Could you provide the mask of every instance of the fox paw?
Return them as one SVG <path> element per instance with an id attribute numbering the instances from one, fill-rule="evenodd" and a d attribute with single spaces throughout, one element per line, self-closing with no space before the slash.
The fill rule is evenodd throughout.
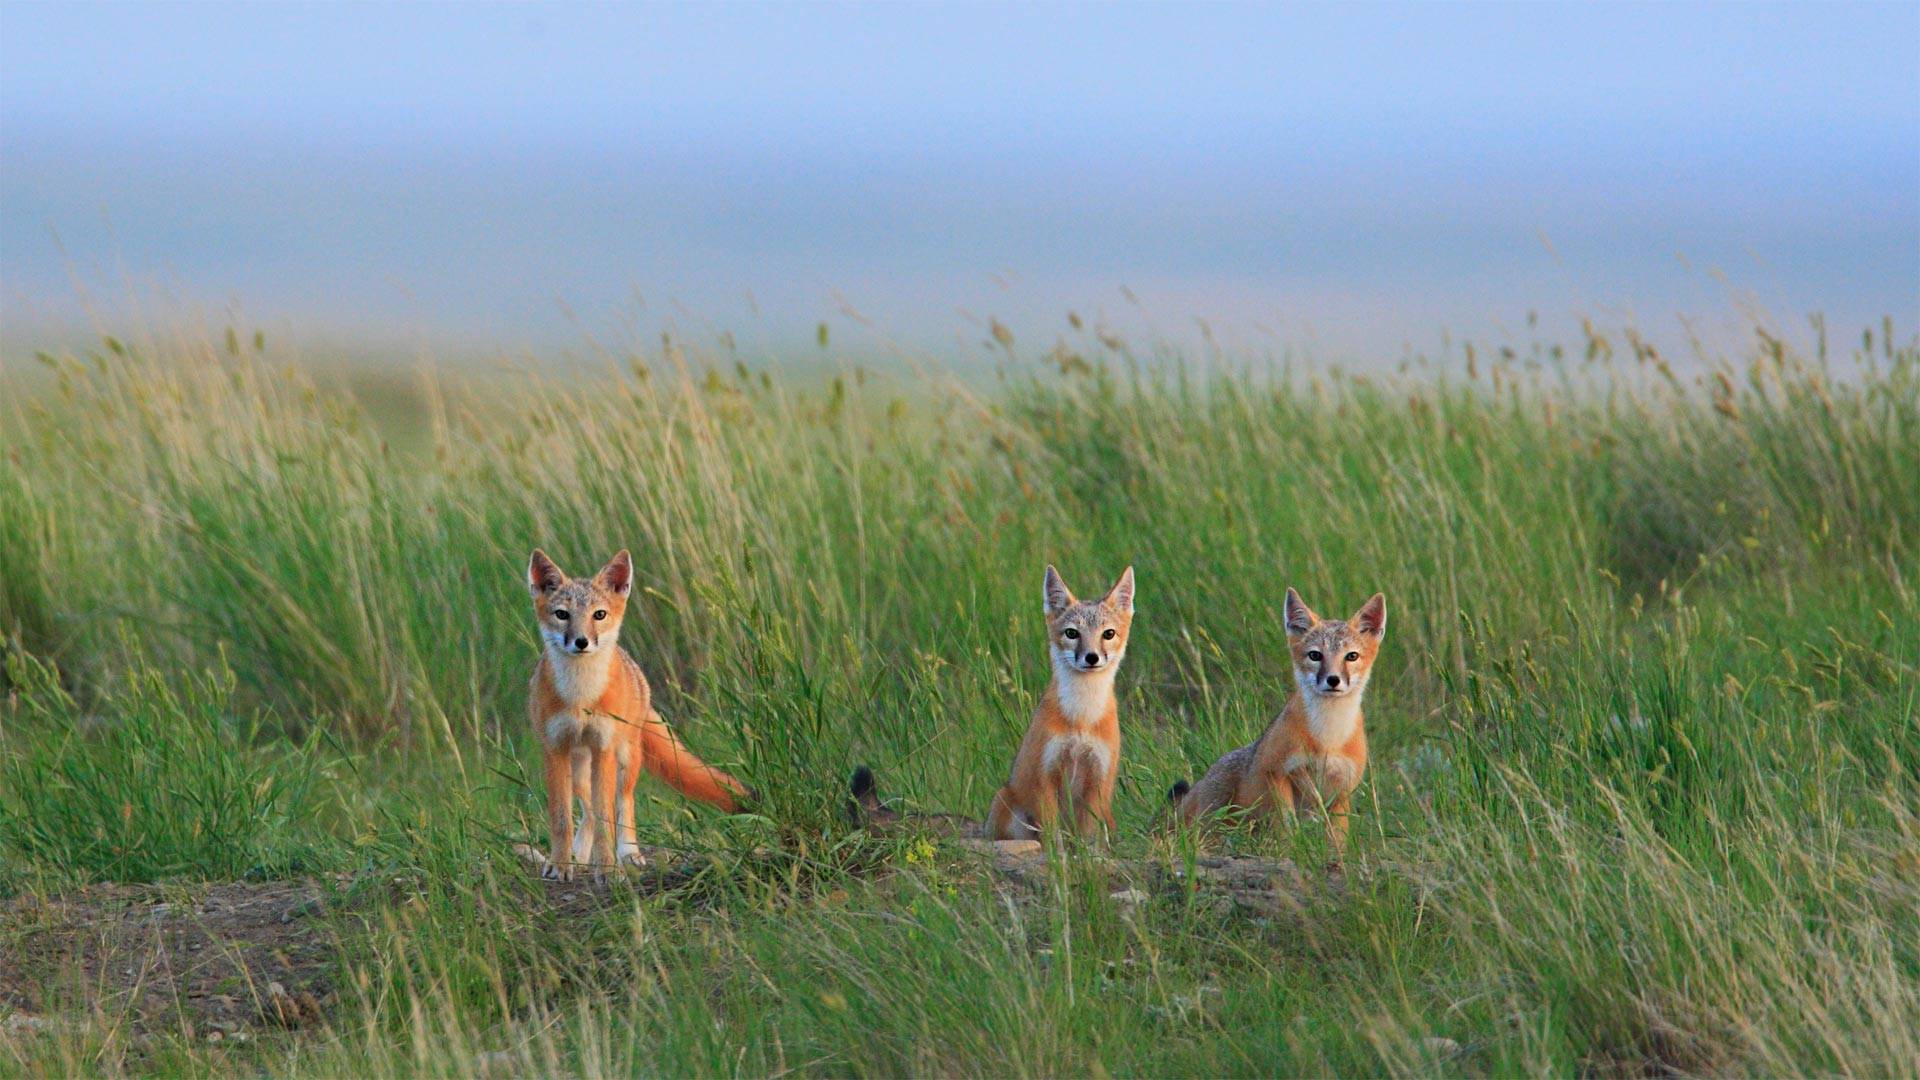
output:
<path id="1" fill-rule="evenodd" d="M 552 881 L 569 882 L 573 880 L 575 875 L 574 867 L 570 864 L 556 863 L 549 858 L 541 868 L 541 878 Z"/>
<path id="2" fill-rule="evenodd" d="M 647 866 L 646 855 L 638 847 L 627 847 L 620 850 L 617 857 L 617 861 L 620 866 L 638 868 Z"/>

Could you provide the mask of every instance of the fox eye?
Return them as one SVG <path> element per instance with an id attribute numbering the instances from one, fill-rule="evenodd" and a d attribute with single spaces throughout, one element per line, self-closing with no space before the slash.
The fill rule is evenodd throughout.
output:
<path id="1" fill-rule="evenodd" d="M 593 619 L 596 621 L 601 621 L 605 619 L 607 615 L 606 610 L 596 610 L 593 614 Z"/>
<path id="2" fill-rule="evenodd" d="M 1069 627 L 1062 631 L 1063 636 L 1069 640 L 1077 640 L 1080 636 L 1077 629 Z"/>
<path id="3" fill-rule="evenodd" d="M 569 617 L 569 612 L 564 609 L 555 609 L 552 613 L 553 617 L 559 621 L 564 622 L 568 621 Z"/>
<path id="4" fill-rule="evenodd" d="M 1345 656 L 1345 661 L 1350 662 L 1356 661 L 1360 656 L 1357 652 L 1350 651 Z"/>
<path id="5" fill-rule="evenodd" d="M 1102 632 L 1102 638 L 1106 640 L 1113 640 L 1116 636 L 1116 631 L 1112 628 L 1108 628 Z"/>
<path id="6" fill-rule="evenodd" d="M 1307 659 L 1314 662 L 1318 662 L 1322 660 L 1322 653 L 1318 650 L 1309 650 L 1306 654 Z"/>

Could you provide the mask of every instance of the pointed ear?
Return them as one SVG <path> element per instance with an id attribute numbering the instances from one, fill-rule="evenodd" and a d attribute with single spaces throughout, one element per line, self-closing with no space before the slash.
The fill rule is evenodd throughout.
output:
<path id="1" fill-rule="evenodd" d="M 566 576 L 554 562 L 541 550 L 535 548 L 530 558 L 527 573 L 527 578 L 530 591 L 536 597 L 553 590 L 566 582 Z"/>
<path id="2" fill-rule="evenodd" d="M 629 593 L 632 583 L 632 564 L 630 554 L 626 549 L 622 549 L 613 558 L 596 576 L 597 584 L 624 597 Z"/>
<path id="3" fill-rule="evenodd" d="M 1376 593 L 1351 618 L 1350 623 L 1357 631 L 1378 637 L 1383 634 L 1386 621 L 1384 594 Z"/>
<path id="4" fill-rule="evenodd" d="M 1104 599 L 1103 603 L 1116 610 L 1123 611 L 1130 615 L 1134 612 L 1134 569 L 1129 565 Z"/>
<path id="5" fill-rule="evenodd" d="M 1076 601 L 1055 567 L 1050 564 L 1046 567 L 1043 588 L 1044 611 L 1050 616 L 1059 614 Z"/>
<path id="6" fill-rule="evenodd" d="M 1285 627 L 1289 634 L 1303 634 L 1319 622 L 1319 618 L 1302 600 L 1293 588 L 1289 587 L 1286 593 L 1284 609 Z"/>

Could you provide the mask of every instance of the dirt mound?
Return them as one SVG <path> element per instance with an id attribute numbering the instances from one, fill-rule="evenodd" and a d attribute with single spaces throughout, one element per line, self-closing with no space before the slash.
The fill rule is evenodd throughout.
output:
<path id="1" fill-rule="evenodd" d="M 1191 893 L 1211 902 L 1223 902 L 1251 915 L 1268 916 L 1298 913 L 1307 897 L 1317 893 L 1339 894 L 1345 888 L 1345 872 L 1336 869 L 1323 877 L 1309 877 L 1291 860 L 1256 856 L 1202 855 L 1189 867 L 1177 861 L 1094 858 L 1084 864 L 1104 868 L 1114 889 L 1111 898 L 1126 904 L 1144 903 L 1154 897 Z M 957 843 L 990 859 L 995 873 L 1018 893 L 1034 893 L 1045 887 L 1049 870 L 1047 855 L 1038 841 L 961 841 Z"/>

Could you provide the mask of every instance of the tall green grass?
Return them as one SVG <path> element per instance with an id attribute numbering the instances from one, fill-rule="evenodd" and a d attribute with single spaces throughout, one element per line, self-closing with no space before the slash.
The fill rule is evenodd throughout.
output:
<path id="1" fill-rule="evenodd" d="M 0 482 L 0 625 L 41 678 L 5 716 L 6 806 L 43 805 L 34 833 L 0 829 L 6 859 L 84 876 L 241 873 L 288 859 L 221 860 L 184 839 L 138 869 L 84 852 L 104 810 L 38 778 L 136 742 L 218 737 L 221 757 L 187 787 L 227 791 L 242 777 L 289 777 L 310 810 L 267 831 L 313 860 L 377 867 L 411 883 L 404 903 L 382 888 L 344 928 L 336 1025 L 272 1065 L 287 1071 L 470 1073 L 484 1052 L 520 1071 L 719 1073 L 1912 1072 L 1920 1020 L 1920 596 L 1920 351 L 1881 340 L 1844 360 L 1804 357 L 1762 333 L 1749 357 L 1676 369 L 1638 341 L 1376 375 L 1151 360 L 1090 334 L 1035 362 L 969 381 L 848 369 L 817 384 L 664 351 L 582 374 L 421 375 L 410 425 L 233 338 L 54 359 L 56 391 L 5 416 L 10 474 Z M 1009 906 L 958 856 L 849 838 L 837 816 L 849 767 L 873 763 L 886 790 L 923 807 L 982 812 L 1047 676 L 1037 617 L 1040 567 L 1052 560 L 1083 594 L 1136 566 L 1140 607 L 1122 685 L 1121 853 L 1177 860 L 1181 843 L 1150 833 L 1168 785 L 1258 732 L 1290 688 L 1279 609 L 1288 584 L 1326 615 L 1387 593 L 1389 636 L 1367 703 L 1373 763 L 1356 809 L 1352 882 L 1286 917 L 1252 918 L 1196 897 L 1127 908 L 1081 867 L 1034 904 Z M 720 818 L 644 788 L 642 838 L 700 853 L 712 868 L 687 888 L 562 918 L 505 852 L 542 828 L 523 688 L 537 651 L 520 575 L 536 544 L 577 574 L 630 547 L 638 580 L 623 636 L 688 741 L 765 792 L 754 817 Z M 181 695 L 207 670 L 233 672 L 231 712 L 272 718 L 242 730 L 186 708 L 153 736 L 113 718 L 125 679 Z M 1316 860 L 1322 837 L 1224 840 Z M 123 782 L 165 767 L 132 757 Z"/>

